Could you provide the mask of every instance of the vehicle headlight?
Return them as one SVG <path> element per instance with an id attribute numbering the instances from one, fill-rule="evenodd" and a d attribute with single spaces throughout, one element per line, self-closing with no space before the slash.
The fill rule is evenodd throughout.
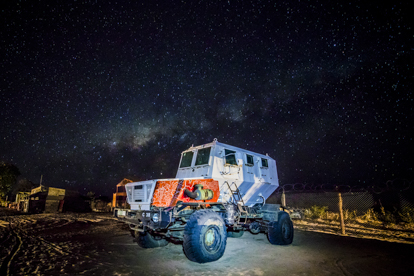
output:
<path id="1" fill-rule="evenodd" d="M 158 223 L 159 219 L 159 215 L 160 214 L 157 213 L 153 214 L 152 219 L 154 223 Z"/>

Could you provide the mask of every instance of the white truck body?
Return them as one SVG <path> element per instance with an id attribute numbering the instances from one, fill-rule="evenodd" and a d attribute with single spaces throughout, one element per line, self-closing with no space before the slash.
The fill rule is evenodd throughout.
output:
<path id="1" fill-rule="evenodd" d="M 186 179 L 213 179 L 219 182 L 220 194 L 218 201 L 223 203 L 231 201 L 232 195 L 228 185 L 235 183 L 243 199 L 245 206 L 252 206 L 257 203 L 262 203 L 276 190 L 279 185 L 276 163 L 274 159 L 266 155 L 256 153 L 236 147 L 221 143 L 214 139 L 213 142 L 198 146 L 193 146 L 182 152 L 180 162 L 175 179 L 185 180 Z M 132 210 L 150 210 L 152 197 L 157 181 L 163 181 L 171 179 L 157 179 L 131 183 L 126 185 L 127 198 Z"/>

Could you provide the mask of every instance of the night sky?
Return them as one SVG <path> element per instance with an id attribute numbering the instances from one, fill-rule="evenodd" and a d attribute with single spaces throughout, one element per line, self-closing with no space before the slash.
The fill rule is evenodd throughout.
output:
<path id="1" fill-rule="evenodd" d="M 43 185 L 108 195 L 115 191 L 115 185 L 125 178 L 137 180 L 174 177 L 182 151 L 191 146 L 211 142 L 215 137 L 221 142 L 269 155 L 277 160 L 280 184 L 300 183 L 358 185 L 374 185 L 398 178 L 414 180 L 413 113 L 413 8 L 407 3 L 376 1 L 338 3 L 331 1 L 161 1 L 150 0 L 132 4 L 121 1 L 11 1 L 1 9 L 0 48 L 1 52 L 0 113 L 0 160 L 16 164 L 23 176 L 37 184 L 43 174 Z"/>

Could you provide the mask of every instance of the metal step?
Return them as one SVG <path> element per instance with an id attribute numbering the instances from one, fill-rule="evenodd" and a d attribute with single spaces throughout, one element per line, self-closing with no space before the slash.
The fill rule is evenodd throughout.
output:
<path id="1" fill-rule="evenodd" d="M 233 201 L 238 207 L 238 209 L 241 215 L 240 216 L 237 221 L 237 225 L 238 224 L 240 223 L 240 219 L 243 218 L 246 220 L 248 219 L 249 212 L 249 208 L 246 206 L 245 205 L 242 195 L 241 195 L 236 183 L 234 182 L 231 183 L 233 184 L 230 184 L 226 181 L 228 188 L 232 195 Z M 234 186 L 233 190 L 232 187 L 232 186 Z"/>
<path id="2" fill-rule="evenodd" d="M 236 183 L 234 182 L 231 183 L 233 184 L 228 184 L 230 183 L 226 181 L 226 182 L 228 186 L 229 191 L 231 192 L 234 203 L 239 204 L 241 203 L 243 206 L 245 205 L 243 200 L 242 195 L 241 195 Z M 233 190 L 232 187 L 232 186 L 234 186 Z"/>

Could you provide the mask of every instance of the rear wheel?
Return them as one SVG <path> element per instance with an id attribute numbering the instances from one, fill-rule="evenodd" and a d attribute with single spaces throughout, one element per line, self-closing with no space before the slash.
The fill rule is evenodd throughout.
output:
<path id="1" fill-rule="evenodd" d="M 136 239 L 139 246 L 143 248 L 153 248 L 167 246 L 168 242 L 163 236 L 159 235 L 152 234 L 148 232 L 139 232 L 139 233 Z"/>
<path id="2" fill-rule="evenodd" d="M 269 223 L 268 230 L 268 239 L 271 244 L 280 245 L 287 245 L 292 243 L 293 241 L 294 230 L 293 229 L 293 224 L 289 216 L 286 212 L 281 212 L 279 215 L 278 221 L 274 221 Z"/>
<path id="3" fill-rule="evenodd" d="M 245 231 L 241 230 L 239 231 L 228 231 L 227 233 L 227 237 L 234 238 L 239 238 L 243 236 L 244 232 Z"/>
<path id="4" fill-rule="evenodd" d="M 219 214 L 211 210 L 200 210 L 193 213 L 185 226 L 183 242 L 183 250 L 189 260 L 200 263 L 203 263 L 215 261 L 219 259 L 223 256 L 225 250 L 227 235 L 225 223 Z"/>

